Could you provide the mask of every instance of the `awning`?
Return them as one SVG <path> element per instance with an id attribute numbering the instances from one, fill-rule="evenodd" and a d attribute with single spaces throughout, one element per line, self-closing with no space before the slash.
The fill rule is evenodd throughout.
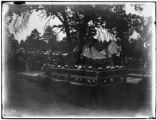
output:
<path id="1" fill-rule="evenodd" d="M 102 41 L 107 41 L 108 42 L 110 40 L 116 40 L 115 36 L 107 31 L 105 28 L 104 30 L 101 26 L 99 27 L 94 28 L 97 30 L 97 34 L 93 37 L 96 39 L 99 39 L 97 40 L 104 42 Z"/>
<path id="2" fill-rule="evenodd" d="M 84 56 L 87 58 L 90 58 L 95 60 L 96 59 L 105 59 L 106 57 L 93 47 L 88 48 L 90 47 L 87 46 L 84 46 L 82 54 Z"/>

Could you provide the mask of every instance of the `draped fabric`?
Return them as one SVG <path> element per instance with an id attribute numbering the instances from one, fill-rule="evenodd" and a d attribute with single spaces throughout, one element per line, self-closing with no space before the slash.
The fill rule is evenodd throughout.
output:
<path id="1" fill-rule="evenodd" d="M 97 40 L 104 42 L 102 41 L 107 41 L 108 42 L 110 40 L 115 40 L 115 36 L 107 31 L 105 28 L 104 30 L 101 26 L 99 27 L 94 28 L 97 30 L 97 34 L 93 37 L 96 39 L 99 39 Z"/>
<path id="2" fill-rule="evenodd" d="M 105 49 L 99 52 L 105 56 L 107 55 L 107 51 Z"/>
<path id="3" fill-rule="evenodd" d="M 96 50 L 93 46 L 91 47 L 90 47 L 87 45 L 83 47 L 82 55 L 87 58 L 90 58 L 94 60 L 99 59 L 106 59 L 106 55 L 108 58 L 111 58 L 113 54 L 116 54 L 116 56 L 120 56 L 121 48 L 121 46 L 119 46 L 113 41 L 112 41 L 107 48 L 107 50 L 105 49 L 101 51 Z"/>
<path id="4" fill-rule="evenodd" d="M 110 55 L 110 56 L 114 54 L 116 54 L 116 56 L 120 56 L 121 48 L 121 47 L 117 45 L 113 40 L 109 45 L 107 50 Z"/>
<path id="5" fill-rule="evenodd" d="M 90 47 L 88 45 L 84 46 L 83 50 L 82 55 L 86 57 L 86 58 L 90 58 L 95 60 L 96 59 L 106 59 L 106 55 L 108 58 L 111 58 L 113 54 L 116 54 L 116 56 L 120 56 L 121 48 L 121 47 L 117 45 L 113 40 L 109 45 L 107 49 L 107 52 L 105 49 L 101 51 L 100 52 L 93 47 L 94 46 Z"/>
<path id="6" fill-rule="evenodd" d="M 89 48 L 88 46 L 84 46 L 82 54 L 84 56 L 87 58 L 90 58 L 95 60 L 96 59 L 105 59 L 106 57 L 93 47 Z"/>

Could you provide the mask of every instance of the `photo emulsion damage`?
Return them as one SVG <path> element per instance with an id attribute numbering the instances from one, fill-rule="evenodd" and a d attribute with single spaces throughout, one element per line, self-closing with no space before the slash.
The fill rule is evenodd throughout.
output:
<path id="1" fill-rule="evenodd" d="M 27 2 L 20 4 L 16 4 L 13 2 L 8 2 L 2 3 L 2 91 L 2 117 L 5 118 L 155 118 L 155 30 L 155 2 L 39 2 Z"/>

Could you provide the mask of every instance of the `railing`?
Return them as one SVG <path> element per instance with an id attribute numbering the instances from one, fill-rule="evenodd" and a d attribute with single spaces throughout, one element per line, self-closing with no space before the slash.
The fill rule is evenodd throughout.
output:
<path id="1" fill-rule="evenodd" d="M 60 81 L 69 82 L 74 84 L 74 83 L 78 84 L 94 86 L 99 86 L 113 84 L 117 83 L 121 83 L 126 82 L 127 75 L 127 71 L 125 67 L 121 67 L 121 68 L 116 67 L 111 69 L 101 69 L 103 70 L 95 69 L 78 69 L 64 68 L 60 68 L 52 66 L 46 66 L 46 68 L 44 68 L 44 70 L 50 78 L 53 78 L 53 80 Z"/>

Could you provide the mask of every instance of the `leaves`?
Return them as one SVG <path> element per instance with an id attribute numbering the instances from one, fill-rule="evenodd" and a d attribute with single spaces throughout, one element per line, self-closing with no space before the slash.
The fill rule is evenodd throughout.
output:
<path id="1" fill-rule="evenodd" d="M 94 33 L 91 29 L 97 27 L 97 26 L 101 26 L 105 27 L 105 28 L 119 39 L 120 42 L 122 46 L 126 47 L 129 42 L 129 38 L 133 33 L 135 31 L 139 33 L 141 37 L 140 39 L 144 39 L 144 40 L 148 39 L 148 34 L 150 26 L 152 22 L 152 18 L 145 18 L 135 14 L 126 14 L 125 5 L 125 4 L 102 5 L 94 4 L 96 5 L 89 4 L 87 5 L 46 5 L 26 6 L 28 5 L 20 6 L 13 6 L 11 9 L 10 14 L 13 13 L 17 15 L 15 22 L 16 31 L 21 31 L 23 27 L 27 25 L 27 22 L 32 11 L 33 10 L 40 11 L 39 17 L 42 19 L 48 20 L 47 21 L 45 25 L 45 32 L 48 27 L 51 20 L 55 17 L 56 17 L 60 20 L 62 24 L 60 25 L 54 25 L 53 28 L 58 28 L 62 31 L 66 33 L 66 40 L 68 43 L 70 49 L 70 44 L 75 43 L 76 46 L 79 42 L 80 47 L 89 42 L 91 42 L 91 38 L 93 37 Z M 141 5 L 134 5 L 135 9 L 135 10 L 140 11 L 143 9 Z M 21 22 L 18 25 L 18 18 L 22 18 Z M 92 26 L 88 25 L 89 21 L 93 22 Z M 51 34 L 48 35 L 51 36 Z"/>

